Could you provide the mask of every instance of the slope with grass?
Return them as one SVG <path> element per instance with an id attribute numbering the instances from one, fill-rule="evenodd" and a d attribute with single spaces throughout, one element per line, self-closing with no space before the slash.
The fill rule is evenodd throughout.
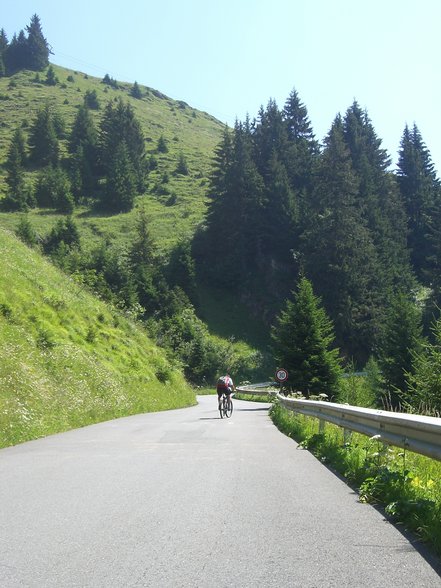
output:
<path id="1" fill-rule="evenodd" d="M 146 192 L 137 198 L 137 206 L 141 205 L 147 209 L 151 222 L 152 231 L 160 247 L 168 250 L 181 235 L 192 234 L 204 217 L 208 179 L 214 148 L 219 142 L 224 125 L 211 116 L 195 109 L 183 102 L 173 100 L 156 90 L 140 85 L 142 98 L 137 99 L 129 95 L 133 84 L 118 82 L 117 89 L 103 83 L 99 78 L 53 65 L 58 82 L 54 87 L 44 84 L 45 72 L 38 73 L 23 70 L 10 77 L 0 78 L 0 164 L 4 164 L 12 134 L 19 125 L 27 135 L 38 110 L 48 101 L 65 122 L 68 135 L 79 105 L 83 103 L 86 92 L 96 92 L 100 109 L 91 111 L 97 124 L 108 101 L 121 97 L 132 105 L 145 137 L 147 159 L 152 156 L 157 160 L 157 168 L 150 172 Z M 111 216 L 96 214 L 87 209 L 79 208 L 74 215 L 85 240 L 93 240 L 105 235 L 123 242 L 129 239 L 133 230 L 133 216 L 136 212 Z M 45 235 L 58 217 L 52 211 L 31 211 L 31 219 L 37 230 Z M 0 226 L 11 228 L 17 224 L 16 214 L 2 213 L 0 217 Z M 188 174 L 177 174 L 176 170 L 181 153 L 185 159 L 188 167 Z M 0 195 L 6 191 L 5 170 L 0 167 Z M 168 151 L 158 152 L 158 139 L 163 136 Z M 30 183 L 36 182 L 36 171 L 29 171 L 27 175 Z M 61 140 L 61 153 L 66 153 L 67 140 Z"/>
<path id="2" fill-rule="evenodd" d="M 0 405 L 0 447 L 100 421 L 141 412 L 161 410 L 191 405 L 195 403 L 195 395 L 186 383 L 178 367 L 171 365 L 164 353 L 151 342 L 143 329 L 87 292 L 35 252 L 29 249 L 5 230 L 0 229 L 0 255 L 2 270 L 0 274 Z"/>
<path id="3" fill-rule="evenodd" d="M 66 137 L 69 133 L 79 105 L 83 103 L 86 92 L 96 92 L 100 109 L 90 111 L 98 125 L 107 102 L 121 97 L 130 103 L 141 125 L 146 143 L 146 158 L 154 157 L 158 166 L 148 174 L 146 192 L 136 197 L 134 209 L 127 213 L 109 215 L 85 206 L 77 207 L 72 215 L 80 233 L 82 251 L 87 253 L 107 238 L 118 249 L 133 243 L 136 233 L 136 221 L 141 206 L 149 218 L 149 227 L 161 258 L 165 259 L 173 246 L 182 239 L 191 239 L 195 230 L 204 220 L 206 214 L 207 192 L 213 155 L 225 126 L 209 115 L 194 109 L 183 102 L 173 100 L 154 89 L 140 86 L 142 98 L 136 99 L 130 95 L 132 84 L 117 82 L 118 89 L 103 84 L 101 79 L 53 65 L 58 82 L 54 87 L 44 83 L 45 73 L 22 71 L 8 78 L 0 78 L 0 200 L 6 189 L 4 164 L 12 134 L 19 125 L 27 136 L 37 112 L 48 101 L 66 122 Z M 246 307 L 198 280 L 198 315 L 209 327 L 210 332 L 224 340 L 235 341 L 235 347 L 243 342 L 252 348 L 265 352 L 269 343 L 267 327 L 252 317 Z M 28 212 L 29 222 L 43 239 L 63 216 L 51 209 L 35 209 Z M 22 213 L 0 212 L 0 228 L 16 231 Z M 188 166 L 188 174 L 180 174 L 175 171 L 182 153 Z M 34 184 L 39 171 L 28 167 L 26 174 L 27 183 Z M 163 152 L 157 149 L 160 137 L 164 138 L 167 150 Z M 62 155 L 67 155 L 67 137 L 61 142 Z M 255 377 L 266 379 L 267 373 Z"/>

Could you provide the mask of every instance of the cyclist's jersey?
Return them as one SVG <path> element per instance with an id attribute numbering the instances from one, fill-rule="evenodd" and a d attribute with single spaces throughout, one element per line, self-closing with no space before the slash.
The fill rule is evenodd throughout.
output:
<path id="1" fill-rule="evenodd" d="M 220 377 L 217 384 L 217 390 L 218 394 L 221 393 L 225 393 L 229 394 L 233 391 L 234 387 L 233 380 L 227 375 Z"/>

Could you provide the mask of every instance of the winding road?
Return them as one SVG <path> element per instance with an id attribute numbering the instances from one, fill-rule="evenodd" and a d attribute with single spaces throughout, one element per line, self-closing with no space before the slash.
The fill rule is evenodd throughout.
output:
<path id="1" fill-rule="evenodd" d="M 297 448 L 297 444 L 277 431 L 267 415 L 267 405 L 236 401 L 232 419 L 219 419 L 215 396 L 199 397 L 199 406 L 168 412 L 139 415 L 103 423 L 0 450 L 0 588 L 21 587 L 277 587 L 419 587 L 441 587 L 441 579 L 432 560 L 424 556 L 373 507 L 358 503 L 356 493 L 308 452 Z"/>

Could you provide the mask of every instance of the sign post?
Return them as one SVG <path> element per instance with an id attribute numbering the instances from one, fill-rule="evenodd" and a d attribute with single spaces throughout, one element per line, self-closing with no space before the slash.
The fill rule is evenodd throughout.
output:
<path id="1" fill-rule="evenodd" d="M 279 382 L 280 386 L 280 394 L 282 391 L 282 386 L 284 382 L 288 379 L 288 375 L 289 375 L 287 370 L 283 368 L 279 368 L 276 370 L 275 379 Z"/>

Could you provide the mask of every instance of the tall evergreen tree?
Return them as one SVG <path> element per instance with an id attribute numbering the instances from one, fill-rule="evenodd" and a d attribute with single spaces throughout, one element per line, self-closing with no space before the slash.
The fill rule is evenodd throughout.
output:
<path id="1" fill-rule="evenodd" d="M 441 320 L 438 319 L 433 327 L 433 343 L 425 343 L 419 353 L 414 357 L 412 373 L 408 373 L 405 399 L 414 409 L 419 414 L 423 414 L 427 413 L 433 416 L 441 416 L 441 380 L 439 376 L 441 372 Z"/>
<path id="2" fill-rule="evenodd" d="M 416 307 L 415 303 L 402 293 L 398 293 L 391 301 L 385 319 L 379 350 L 379 366 L 381 370 L 384 384 L 382 401 L 384 406 L 389 409 L 399 407 L 400 401 L 406 396 L 407 388 L 407 379 L 412 370 L 413 359 L 421 350 L 422 338 L 421 310 Z"/>
<path id="3" fill-rule="evenodd" d="M 342 119 L 338 115 L 325 141 L 325 148 L 317 169 L 310 216 L 303 238 L 302 248 L 306 270 L 331 317 L 334 321 L 337 335 L 337 342 L 346 355 L 353 355 L 355 359 L 364 364 L 372 350 L 377 326 L 376 311 L 378 304 L 378 259 L 372 239 L 357 203 L 359 181 L 352 165 L 351 157 L 344 140 Z"/>
<path id="4" fill-rule="evenodd" d="M 140 208 L 137 215 L 136 224 L 136 236 L 130 249 L 129 256 L 131 263 L 134 268 L 141 266 L 152 266 L 156 256 L 156 245 L 152 236 L 149 219 L 145 208 Z"/>
<path id="5" fill-rule="evenodd" d="M 263 245 L 264 250 L 274 259 L 289 261 L 292 254 L 291 250 L 298 245 L 297 239 L 298 205 L 295 194 L 291 188 L 287 171 L 285 166 L 274 149 L 268 165 L 266 188 L 266 220 L 264 228 L 265 231 Z"/>
<path id="6" fill-rule="evenodd" d="M 332 398 L 338 394 L 338 383 L 341 372 L 337 349 L 333 348 L 334 337 L 332 323 L 322 307 L 319 299 L 314 295 L 311 282 L 303 277 L 300 281 L 292 299 L 288 299 L 284 308 L 277 317 L 272 333 L 274 356 L 279 366 L 287 369 L 289 376 L 288 383 L 292 389 L 302 392 L 306 397 L 323 393 Z"/>
<path id="7" fill-rule="evenodd" d="M 141 99 L 142 97 L 142 93 L 137 81 L 135 81 L 130 91 L 130 95 L 135 98 L 137 99 Z"/>
<path id="8" fill-rule="evenodd" d="M 126 143 L 124 141 L 117 145 L 111 164 L 110 171 L 107 177 L 107 182 L 105 191 L 103 196 L 102 205 L 104 209 L 114 212 L 126 212 L 132 209 L 134 203 L 134 199 L 136 188 L 136 179 Z"/>
<path id="9" fill-rule="evenodd" d="M 72 213 L 74 206 L 74 201 L 71 192 L 71 187 L 69 179 L 65 171 L 58 166 L 49 166 L 40 172 L 37 183 L 35 193 L 37 204 L 41 207 L 45 207 L 54 208 L 60 212 L 68 214 Z"/>
<path id="10" fill-rule="evenodd" d="M 9 75 L 27 67 L 27 39 L 23 30 L 20 30 L 18 36 L 15 34 L 5 51 L 4 58 L 7 74 Z"/>
<path id="11" fill-rule="evenodd" d="M 440 317 L 441 303 L 441 205 L 433 209 L 428 225 L 429 254 L 425 262 L 424 281 L 430 288 L 430 294 L 426 303 L 424 321 L 424 325 L 427 331 L 434 321 Z"/>
<path id="12" fill-rule="evenodd" d="M 224 276 L 228 275 L 230 284 L 243 285 L 255 271 L 262 258 L 265 217 L 265 202 L 264 183 L 257 169 L 252 156 L 253 145 L 249 126 L 236 122 L 231 145 L 229 136 L 225 133 L 223 143 L 216 153 L 218 164 L 228 163 L 224 171 L 216 168 L 212 178 L 211 192 L 213 196 L 208 210 L 206 240 L 208 240 L 205 261 L 209 263 L 212 277 L 225 284 Z"/>
<path id="13" fill-rule="evenodd" d="M 350 152 L 353 167 L 359 181 L 358 205 L 366 221 L 379 257 L 382 285 L 385 292 L 389 287 L 395 290 L 409 288 L 412 283 L 410 272 L 409 258 L 406 246 L 407 229 L 404 208 L 398 192 L 394 176 L 389 172 L 390 158 L 385 149 L 381 147 L 382 140 L 377 136 L 367 113 L 355 101 L 345 114 L 344 123 L 344 136 Z"/>
<path id="14" fill-rule="evenodd" d="M 314 161 L 319 152 L 319 145 L 315 138 L 306 107 L 301 101 L 297 91 L 293 89 L 285 103 L 283 114 L 284 123 L 287 131 L 288 141 L 288 145 L 283 157 L 290 180 L 292 188 L 297 195 L 302 211 L 305 208 L 307 195 L 311 186 L 312 171 Z"/>
<path id="15" fill-rule="evenodd" d="M 419 278 L 425 282 L 430 278 L 430 274 L 424 273 L 427 268 L 427 260 L 433 253 L 431 241 L 429 236 L 433 225 L 432 217 L 441 205 L 440 186 L 430 154 L 416 125 L 410 130 L 406 124 L 400 146 L 397 177 L 400 190 L 405 205 L 409 226 L 408 245 L 411 251 L 412 265 Z"/>
<path id="16" fill-rule="evenodd" d="M 34 14 L 31 19 L 30 24 L 26 29 L 28 34 L 27 41 L 27 51 L 26 68 L 36 71 L 41 71 L 49 65 L 49 54 L 50 52 L 49 45 L 43 34 L 40 19 L 37 14 Z"/>
<path id="17" fill-rule="evenodd" d="M 93 198 L 97 189 L 97 179 L 95 174 L 96 164 L 96 159 L 92 158 L 88 156 L 88 151 L 80 144 L 70 158 L 70 173 L 72 189 L 73 194 L 77 203 L 83 198 Z"/>
<path id="18" fill-rule="evenodd" d="M 174 248 L 171 254 L 167 270 L 168 279 L 171 289 L 177 286 L 183 290 L 193 304 L 197 301 L 196 270 L 194 258 L 192 257 L 191 243 L 189 239 L 181 239 Z"/>
<path id="19" fill-rule="evenodd" d="M 0 52 L 2 55 L 7 48 L 8 46 L 8 40 L 7 35 L 3 27 L 0 30 Z"/>
<path id="20" fill-rule="evenodd" d="M 50 65 L 47 70 L 45 83 L 50 86 L 54 86 L 58 83 L 58 79 L 55 74 L 55 72 L 52 66 L 53 65 Z"/>
<path id="21" fill-rule="evenodd" d="M 23 167 L 25 159 L 24 146 L 24 139 L 21 129 L 17 128 L 11 140 L 8 152 L 6 164 L 6 182 L 8 189 L 6 196 L 3 201 L 3 207 L 9 210 L 26 210 L 31 203 L 29 200 L 29 192 L 26 188 L 24 178 L 24 169 Z"/>
<path id="22" fill-rule="evenodd" d="M 133 170 L 135 181 L 135 188 L 138 192 L 142 192 L 145 186 L 145 142 L 140 123 L 136 118 L 133 108 L 130 104 L 124 104 L 123 100 L 119 99 L 115 107 L 110 101 L 106 107 L 100 124 L 99 143 L 99 147 L 100 159 L 106 175 L 110 174 L 113 161 L 114 155 L 120 145 L 124 143 Z"/>
<path id="23" fill-rule="evenodd" d="M 18 237 L 21 240 L 25 243 L 30 247 L 35 247 L 38 242 L 38 235 L 33 227 L 27 214 L 22 214 L 20 218 L 18 225 L 15 231 L 15 233 Z"/>
<path id="24" fill-rule="evenodd" d="M 62 243 L 69 249 L 76 248 L 80 249 L 81 247 L 80 235 L 76 224 L 72 217 L 70 216 L 64 219 L 59 219 L 48 235 L 45 237 L 43 246 L 45 253 L 52 254 L 57 250 Z"/>
<path id="25" fill-rule="evenodd" d="M 48 103 L 39 110 L 32 125 L 28 142 L 30 147 L 30 160 L 37 165 L 45 166 L 50 164 L 57 165 L 59 156 L 59 146 L 54 124 L 54 118 L 53 113 Z"/>
<path id="26" fill-rule="evenodd" d="M 0 77 L 2 77 L 6 75 L 6 66 L 5 59 L 6 51 L 8 47 L 8 41 L 6 33 L 4 29 L 0 29 Z"/>
<path id="27" fill-rule="evenodd" d="M 254 153 L 253 159 L 261 176 L 266 180 L 269 170 L 270 162 L 274 153 L 280 157 L 285 153 L 287 146 L 287 135 L 286 128 L 283 121 L 282 114 L 274 100 L 270 100 L 265 110 L 261 106 L 257 122 L 254 123 L 253 135 Z"/>
<path id="28" fill-rule="evenodd" d="M 83 105 L 79 105 L 69 138 L 68 146 L 70 153 L 74 153 L 80 145 L 87 150 L 95 150 L 97 143 L 97 135 L 93 119 L 88 108 Z"/>
<path id="29" fill-rule="evenodd" d="M 72 185 L 75 196 L 77 200 L 82 196 L 89 197 L 93 196 L 97 186 L 96 176 L 98 175 L 98 140 L 94 122 L 87 107 L 80 105 L 77 112 L 68 141 L 68 149 L 72 155 L 71 162 L 71 169 Z"/>

